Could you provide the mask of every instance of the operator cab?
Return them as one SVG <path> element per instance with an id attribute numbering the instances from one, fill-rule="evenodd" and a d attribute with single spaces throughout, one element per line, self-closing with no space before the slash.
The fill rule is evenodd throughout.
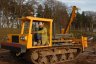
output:
<path id="1" fill-rule="evenodd" d="M 27 48 L 32 48 L 32 47 L 35 48 L 35 47 L 42 47 L 42 46 L 46 46 L 46 45 L 41 44 L 43 43 L 43 41 L 45 41 L 44 37 L 42 37 L 42 33 L 39 33 L 40 31 L 43 31 L 39 29 L 39 23 L 41 23 L 42 22 L 44 24 L 44 27 L 46 27 L 47 30 L 47 36 L 48 38 L 47 39 L 48 39 L 47 42 L 48 43 L 47 46 L 52 46 L 52 20 L 51 19 L 45 19 L 45 18 L 35 18 L 35 17 L 30 17 L 29 15 L 28 17 L 20 18 L 21 21 L 22 21 L 22 24 L 21 24 L 21 34 L 19 34 L 19 37 L 20 39 L 19 39 L 19 44 L 22 44 L 27 46 Z M 41 39 L 40 39 L 41 41 L 40 41 L 41 43 L 40 44 L 37 38 L 41 37 Z M 38 36 L 39 34 L 40 36 Z M 39 30 L 38 30 L 39 29 Z M 46 37 L 45 37 L 46 38 Z M 43 38 L 43 39 L 42 39 Z"/>

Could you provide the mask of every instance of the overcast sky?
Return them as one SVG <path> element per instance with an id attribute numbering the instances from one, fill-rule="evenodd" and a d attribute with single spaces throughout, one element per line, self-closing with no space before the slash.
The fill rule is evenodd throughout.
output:
<path id="1" fill-rule="evenodd" d="M 67 5 L 70 6 L 75 5 L 81 9 L 81 11 L 95 11 L 96 13 L 96 0 L 58 0 L 62 2 L 63 2 Z"/>

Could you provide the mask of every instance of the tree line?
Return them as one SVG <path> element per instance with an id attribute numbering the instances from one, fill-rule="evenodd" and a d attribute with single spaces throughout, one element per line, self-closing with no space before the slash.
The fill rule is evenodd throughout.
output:
<path id="1" fill-rule="evenodd" d="M 7 24 L 14 23 L 16 22 L 16 18 L 26 16 L 33 16 L 46 18 L 50 18 L 54 20 L 54 23 L 55 21 L 58 26 L 57 22 L 58 23 L 60 24 L 63 25 L 67 22 L 68 18 L 67 10 L 65 9 L 67 9 L 66 5 L 58 1 L 54 0 L 48 0 L 40 2 L 42 1 L 39 2 L 38 0 L 37 0 L 0 0 L 0 22 Z"/>
<path id="2" fill-rule="evenodd" d="M 93 32 L 94 28 L 94 25 L 96 25 L 96 12 L 88 11 L 84 11 L 81 13 L 77 12 L 77 14 L 76 18 L 72 24 L 73 29 L 78 30 L 84 31 L 88 31 Z"/>
<path id="3" fill-rule="evenodd" d="M 45 18 L 49 18 L 53 19 L 53 27 L 56 27 L 57 28 L 57 32 L 58 32 L 60 28 L 65 28 L 67 23 L 68 23 L 70 16 L 68 13 L 68 8 L 64 3 L 60 2 L 57 0 L 0 0 L 0 28 L 4 28 L 2 27 L 9 28 L 19 28 L 17 27 L 21 24 L 20 23 L 17 19 L 18 18 L 26 16 L 32 16 Z M 92 28 L 93 20 L 93 15 L 91 14 L 91 15 L 87 13 L 85 12 L 87 11 L 83 12 L 81 15 L 78 11 L 77 14 L 77 16 L 73 23 L 72 24 L 72 29 L 90 30 L 91 32 Z M 93 12 L 89 12 L 91 13 L 92 13 Z"/>

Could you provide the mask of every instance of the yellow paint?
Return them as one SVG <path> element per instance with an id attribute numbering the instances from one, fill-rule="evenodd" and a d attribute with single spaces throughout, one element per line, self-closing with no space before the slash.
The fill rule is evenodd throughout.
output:
<path id="1" fill-rule="evenodd" d="M 50 26 L 50 33 L 49 31 L 50 35 L 50 41 L 49 46 L 52 46 L 52 23 L 53 21 L 51 19 Z"/>
<path id="2" fill-rule="evenodd" d="M 23 20 L 22 22 L 22 26 L 21 24 L 22 29 L 21 30 L 21 34 L 25 33 L 24 32 L 24 26 L 25 24 Z"/>
<path id="3" fill-rule="evenodd" d="M 88 37 L 83 37 L 82 35 L 82 42 L 83 52 L 85 48 L 88 47 L 87 38 Z"/>
<path id="4" fill-rule="evenodd" d="M 27 44 L 27 49 L 32 48 L 32 34 L 30 34 L 28 35 Z"/>
<path id="5" fill-rule="evenodd" d="M 64 28 L 61 29 L 61 34 L 64 34 Z"/>
<path id="6" fill-rule="evenodd" d="M 32 26 L 32 20 L 30 20 L 29 32 L 29 34 L 31 34 Z"/>

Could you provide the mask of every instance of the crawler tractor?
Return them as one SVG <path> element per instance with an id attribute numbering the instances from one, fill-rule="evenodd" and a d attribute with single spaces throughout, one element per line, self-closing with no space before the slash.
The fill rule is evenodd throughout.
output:
<path id="1" fill-rule="evenodd" d="M 28 60 L 34 63 L 35 64 L 55 64 L 61 62 L 73 60 L 75 57 L 83 51 L 84 51 L 85 47 L 87 47 L 87 37 L 80 36 L 82 37 L 78 39 L 76 39 L 76 38 L 66 34 L 66 32 L 67 32 L 71 24 L 71 23 L 73 20 L 73 19 L 76 15 L 75 16 L 75 11 L 76 7 L 74 5 L 70 21 L 67 28 L 66 29 L 67 31 L 66 30 L 63 35 L 63 32 L 62 34 L 58 34 L 54 39 L 52 36 L 52 24 L 53 20 L 52 19 L 40 18 L 28 16 L 26 17 L 19 18 L 19 21 L 20 19 L 22 23 L 21 26 L 21 33 L 19 34 L 8 34 L 7 42 L 2 42 L 0 43 L 0 47 L 3 48 L 11 50 L 11 51 L 16 53 L 17 56 L 22 55 L 24 55 L 27 59 Z M 38 25 L 39 22 L 43 22 L 46 28 L 47 28 L 48 34 L 48 44 L 46 45 L 35 45 L 38 44 L 34 39 L 35 33 L 32 33 L 35 31 L 36 25 Z M 55 38 L 58 37 L 59 36 L 59 38 Z M 69 37 L 66 37 L 67 36 Z"/>

